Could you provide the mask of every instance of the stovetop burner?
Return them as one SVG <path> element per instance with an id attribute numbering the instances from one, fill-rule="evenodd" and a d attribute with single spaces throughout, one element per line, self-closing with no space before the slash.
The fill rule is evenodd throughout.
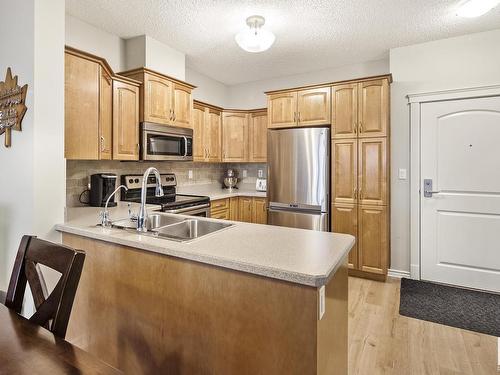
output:
<path id="1" fill-rule="evenodd" d="M 175 210 L 203 205 L 206 205 L 210 203 L 210 198 L 206 196 L 176 194 L 176 178 L 174 174 L 161 174 L 161 181 L 164 192 L 164 196 L 160 197 L 155 197 L 155 180 L 154 176 L 150 176 L 147 183 L 146 202 L 147 204 L 160 205 L 163 211 Z M 122 200 L 132 202 L 141 203 L 141 192 L 143 177 L 142 175 L 125 175 L 121 177 L 121 181 L 129 190 L 122 194 Z"/>

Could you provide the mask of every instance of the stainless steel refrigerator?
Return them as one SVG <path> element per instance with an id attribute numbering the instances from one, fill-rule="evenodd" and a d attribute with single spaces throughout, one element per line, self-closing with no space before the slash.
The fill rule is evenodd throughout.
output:
<path id="1" fill-rule="evenodd" d="M 295 129 L 268 130 L 268 197 L 269 201 L 268 224 L 324 231 L 329 231 L 329 173 L 330 167 L 329 128 L 299 128 Z"/>

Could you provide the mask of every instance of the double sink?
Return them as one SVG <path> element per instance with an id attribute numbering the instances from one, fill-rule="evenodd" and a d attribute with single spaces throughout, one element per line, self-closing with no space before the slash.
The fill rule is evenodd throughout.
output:
<path id="1" fill-rule="evenodd" d="M 208 221 L 191 218 L 180 218 L 158 213 L 148 215 L 147 223 L 147 231 L 140 234 L 169 239 L 182 242 L 192 240 L 218 231 L 232 226 L 233 224 Z M 136 229 L 136 221 L 125 219 L 112 222 L 112 227 L 123 229 Z"/>

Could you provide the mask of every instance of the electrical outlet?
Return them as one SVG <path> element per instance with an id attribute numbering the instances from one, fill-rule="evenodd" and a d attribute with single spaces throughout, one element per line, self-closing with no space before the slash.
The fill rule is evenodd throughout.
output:
<path id="1" fill-rule="evenodd" d="M 321 320 L 325 313 L 326 305 L 325 286 L 323 285 L 319 290 L 319 320 Z"/>
<path id="2" fill-rule="evenodd" d="M 188 170 L 188 179 L 193 179 L 193 171 L 192 170 Z"/>
<path id="3" fill-rule="evenodd" d="M 247 178 L 247 170 L 243 170 L 242 174 L 243 176 L 243 178 Z"/>

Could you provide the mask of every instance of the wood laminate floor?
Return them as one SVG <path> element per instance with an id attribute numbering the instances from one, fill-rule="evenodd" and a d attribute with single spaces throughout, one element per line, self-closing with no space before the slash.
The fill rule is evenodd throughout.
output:
<path id="1" fill-rule="evenodd" d="M 398 312 L 399 306 L 400 280 L 391 278 L 385 283 L 350 277 L 349 282 L 349 375 L 376 375 L 380 374 L 407 375 L 498 375 L 497 368 L 497 338 L 451 327 L 401 316 Z"/>

